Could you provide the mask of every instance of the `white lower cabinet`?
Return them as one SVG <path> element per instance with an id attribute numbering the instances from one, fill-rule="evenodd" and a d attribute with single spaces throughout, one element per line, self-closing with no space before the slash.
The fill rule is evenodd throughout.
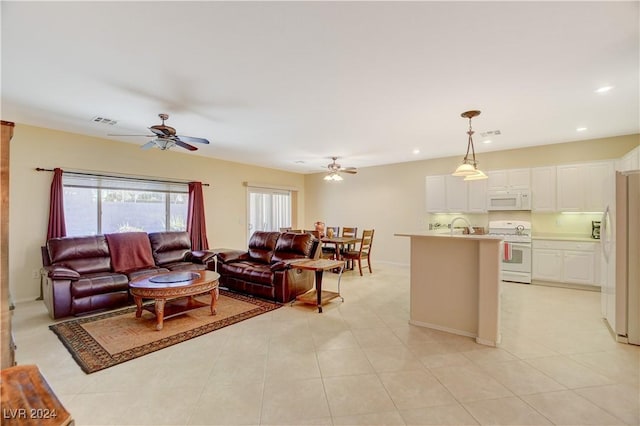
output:
<path id="1" fill-rule="evenodd" d="M 588 242 L 557 240 L 534 240 L 532 246 L 532 278 L 545 281 L 599 286 L 599 256 L 599 247 L 597 242 Z"/>

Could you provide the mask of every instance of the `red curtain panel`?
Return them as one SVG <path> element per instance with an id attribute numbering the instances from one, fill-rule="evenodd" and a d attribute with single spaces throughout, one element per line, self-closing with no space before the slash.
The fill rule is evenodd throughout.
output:
<path id="1" fill-rule="evenodd" d="M 191 240 L 192 250 L 207 250 L 209 247 L 206 232 L 206 226 L 203 195 L 201 182 L 189 182 L 189 197 L 187 219 L 187 232 L 189 233 Z"/>
<path id="2" fill-rule="evenodd" d="M 55 168 L 50 193 L 50 207 L 48 227 L 47 236 L 47 240 L 54 238 L 66 236 L 66 227 L 64 214 L 63 185 L 62 180 L 63 170 L 59 168 Z"/>

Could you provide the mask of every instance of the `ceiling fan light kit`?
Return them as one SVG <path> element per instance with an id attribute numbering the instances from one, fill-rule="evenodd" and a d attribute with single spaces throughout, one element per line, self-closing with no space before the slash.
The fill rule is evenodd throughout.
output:
<path id="1" fill-rule="evenodd" d="M 464 177 L 465 181 L 486 179 L 489 177 L 477 167 L 478 162 L 476 159 L 472 136 L 474 134 L 471 123 L 472 118 L 478 116 L 481 112 L 477 110 L 470 110 L 461 114 L 462 118 L 469 118 L 468 143 L 466 154 L 461 165 L 451 174 L 454 176 Z M 470 150 L 472 155 L 470 159 L 469 155 Z"/>

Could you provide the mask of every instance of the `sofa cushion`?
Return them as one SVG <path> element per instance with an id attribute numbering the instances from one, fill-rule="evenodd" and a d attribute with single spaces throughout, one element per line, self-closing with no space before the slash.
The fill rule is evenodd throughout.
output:
<path id="1" fill-rule="evenodd" d="M 184 261 L 186 256 L 191 250 L 191 242 L 188 232 L 174 231 L 172 232 L 161 232 L 149 233 L 148 236 L 151 246 L 152 254 L 156 264 L 159 265 Z"/>
<path id="2" fill-rule="evenodd" d="M 279 232 L 269 232 L 257 231 L 253 233 L 249 242 L 249 248 L 248 252 L 249 256 L 252 260 L 267 264 L 271 262 L 274 250 L 280 234 Z"/>
<path id="3" fill-rule="evenodd" d="M 105 234 L 111 257 L 113 270 L 116 272 L 126 272 L 141 269 L 155 267 L 155 264 L 150 245 L 148 234 L 144 232 L 128 232 L 122 233 Z"/>
<path id="4" fill-rule="evenodd" d="M 277 241 L 274 253 L 272 257 L 272 262 L 279 262 L 284 260 L 311 257 L 311 253 L 314 243 L 314 236 L 307 233 L 303 234 L 291 233 L 283 233 Z"/>
<path id="5" fill-rule="evenodd" d="M 74 298 L 85 297 L 100 294 L 121 291 L 128 291 L 128 286 L 129 280 L 127 276 L 122 274 L 106 273 L 99 273 L 95 274 L 89 274 L 85 275 L 77 281 L 71 286 L 71 293 Z"/>
<path id="6" fill-rule="evenodd" d="M 230 263 L 220 264 L 218 272 L 223 275 L 239 279 L 250 282 L 262 284 L 271 286 L 273 283 L 273 273 L 268 264 L 258 263 L 251 261 L 239 261 Z"/>
<path id="7" fill-rule="evenodd" d="M 54 238 L 47 241 L 47 250 L 52 265 L 60 265 L 76 271 L 81 274 L 107 272 L 111 270 L 111 260 L 108 246 L 104 236 L 98 235 L 99 236 L 71 237 Z"/>

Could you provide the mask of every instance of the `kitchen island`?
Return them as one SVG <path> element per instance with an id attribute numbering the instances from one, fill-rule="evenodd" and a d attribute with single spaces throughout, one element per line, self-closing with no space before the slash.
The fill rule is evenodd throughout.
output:
<path id="1" fill-rule="evenodd" d="M 430 232 L 413 232 L 409 233 L 396 233 L 395 236 L 409 237 L 411 246 L 410 297 L 410 324 L 476 338 L 477 343 L 496 347 L 500 340 L 499 327 L 500 297 L 500 267 L 501 237 L 490 235 L 453 235 Z"/>

